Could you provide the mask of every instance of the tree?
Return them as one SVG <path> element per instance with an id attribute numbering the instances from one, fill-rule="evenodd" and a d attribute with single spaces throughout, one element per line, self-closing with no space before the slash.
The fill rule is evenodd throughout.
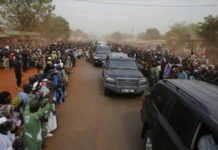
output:
<path id="1" fill-rule="evenodd" d="M 210 60 L 211 62 L 216 63 L 218 62 L 217 60 L 218 54 L 218 16 L 212 17 L 214 16 L 210 15 L 204 18 L 204 22 L 199 23 L 200 27 L 200 31 L 199 29 L 198 33 L 203 40 L 204 44 L 207 48 L 208 55 L 207 56 Z"/>
<path id="2" fill-rule="evenodd" d="M 145 39 L 148 40 L 155 40 L 160 39 L 161 36 L 159 30 L 155 28 L 148 28 L 146 31 L 145 35 Z"/>
<path id="3" fill-rule="evenodd" d="M 175 42 L 177 47 L 184 47 L 193 48 L 193 44 L 191 42 L 191 38 L 192 36 L 196 36 L 199 29 L 199 25 L 197 24 L 188 24 L 188 25 L 184 22 L 180 22 L 182 23 L 175 23 L 174 25 L 170 26 L 170 30 L 165 34 L 165 37 L 168 42 L 173 42 L 171 41 Z"/>
<path id="4" fill-rule="evenodd" d="M 199 23 L 200 27 L 200 29 L 198 33 L 204 40 L 205 45 L 209 47 L 216 47 L 217 49 L 218 45 L 218 16 L 214 17 L 211 15 L 208 16 L 204 18 L 204 22 Z"/>
<path id="5" fill-rule="evenodd" d="M 121 41 L 122 39 L 122 34 L 121 33 L 117 31 L 117 32 L 112 33 L 111 35 L 111 39 L 115 41 Z"/>
<path id="6" fill-rule="evenodd" d="M 161 38 L 161 36 L 159 30 L 155 28 L 149 28 L 145 31 L 147 32 L 143 32 L 139 34 L 138 35 L 138 39 L 143 40 L 156 40 Z"/>
<path id="7" fill-rule="evenodd" d="M 77 39 L 82 40 L 89 40 L 90 36 L 89 38 L 89 35 L 85 33 L 81 30 L 79 29 L 74 30 L 76 31 L 71 30 L 71 36 L 72 36 Z"/>
<path id="8" fill-rule="evenodd" d="M 69 25 L 69 24 L 63 17 L 59 16 L 51 16 L 49 17 L 48 17 L 44 20 L 43 25 L 43 32 L 41 33 L 45 34 L 43 35 L 52 41 L 54 41 L 58 39 L 59 38 L 64 39 L 62 40 L 67 40 L 69 38 L 71 31 Z"/>
<path id="9" fill-rule="evenodd" d="M 170 30 L 166 33 L 165 38 L 166 36 L 167 40 L 172 39 L 172 38 L 181 41 L 178 43 L 183 44 L 186 42 L 188 33 L 187 31 L 185 22 L 181 22 L 183 23 L 175 23 L 174 25 L 170 26 Z"/>
<path id="10" fill-rule="evenodd" d="M 1 10 L 1 17 L 5 20 L 7 25 L 10 29 L 22 31 L 39 31 L 41 27 L 41 24 L 47 16 L 51 16 L 54 9 L 55 8 L 53 4 L 52 6 L 52 0 L 7 0 L 9 1 L 4 0 L 2 2 L 0 10 Z"/>

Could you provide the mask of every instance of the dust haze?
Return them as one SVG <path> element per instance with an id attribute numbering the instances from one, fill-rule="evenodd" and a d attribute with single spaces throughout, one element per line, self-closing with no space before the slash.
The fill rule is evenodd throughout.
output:
<path id="1" fill-rule="evenodd" d="M 55 13 L 64 17 L 68 20 L 72 29 L 76 29 L 79 28 L 85 32 L 91 34 L 93 34 L 99 37 L 113 32 L 118 31 L 125 33 L 132 33 L 136 36 L 138 33 L 143 32 L 148 28 L 152 27 L 156 28 L 163 34 L 169 30 L 169 26 L 175 23 L 184 21 L 188 23 L 195 23 L 199 22 L 203 20 L 205 16 L 218 14 L 218 2 L 214 0 L 152 0 L 143 1 L 141 0 L 97 0 L 93 1 L 68 0 L 55 0 L 53 2 L 56 6 Z"/>

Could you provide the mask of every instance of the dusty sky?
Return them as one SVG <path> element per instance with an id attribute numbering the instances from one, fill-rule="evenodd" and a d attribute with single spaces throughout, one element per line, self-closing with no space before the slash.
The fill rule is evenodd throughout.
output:
<path id="1" fill-rule="evenodd" d="M 99 36 L 114 32 L 115 31 L 119 31 L 128 33 L 132 33 L 132 27 L 133 25 L 134 36 L 141 32 L 145 32 L 146 28 L 155 27 L 159 29 L 161 33 L 165 33 L 169 29 L 169 25 L 179 22 L 185 21 L 188 23 L 192 23 L 202 21 L 204 17 L 210 14 L 214 15 L 218 15 L 218 0 L 53 0 L 53 2 L 56 6 L 55 13 L 56 15 L 60 15 L 66 18 L 69 22 L 72 29 L 80 28 L 85 32 Z"/>

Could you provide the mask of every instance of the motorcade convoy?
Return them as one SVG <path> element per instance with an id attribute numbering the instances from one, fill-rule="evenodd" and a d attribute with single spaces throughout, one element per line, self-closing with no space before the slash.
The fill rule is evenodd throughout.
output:
<path id="1" fill-rule="evenodd" d="M 79 49 L 67 49 L 65 52 L 68 54 L 72 53 L 73 54 L 75 59 L 79 58 L 83 56 L 84 56 L 84 54 L 83 50 Z"/>
<path id="2" fill-rule="evenodd" d="M 138 69 L 134 58 L 129 58 L 126 54 L 122 53 L 111 53 L 111 54 L 107 56 L 106 60 L 103 66 L 102 81 L 103 79 L 104 94 L 107 95 L 111 92 L 120 93 L 120 94 L 124 93 L 137 94 L 143 94 L 144 91 L 146 86 L 146 79 Z"/>
<path id="3" fill-rule="evenodd" d="M 109 55 L 111 52 L 111 48 L 107 45 L 101 45 L 97 46 L 97 47 L 93 54 L 93 65 L 96 66 L 101 65 L 105 62 L 107 55 Z"/>
<path id="4" fill-rule="evenodd" d="M 165 80 L 159 81 L 151 91 L 144 95 L 143 104 L 141 111 L 141 118 L 143 125 L 142 136 L 145 140 L 145 150 L 198 150 L 200 147 L 205 146 L 209 149 L 209 145 L 205 145 L 205 141 L 212 141 L 214 147 L 216 146 L 214 141 L 218 142 L 218 86 L 206 82 L 194 80 L 182 80 L 174 79 L 170 80 Z"/>

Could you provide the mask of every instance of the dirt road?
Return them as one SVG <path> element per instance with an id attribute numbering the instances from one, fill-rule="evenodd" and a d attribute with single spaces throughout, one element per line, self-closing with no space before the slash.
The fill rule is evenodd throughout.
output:
<path id="1" fill-rule="evenodd" d="M 59 128 L 54 132 L 54 136 L 47 140 L 45 149 L 48 150 L 143 150 L 143 142 L 140 138 L 141 124 L 139 111 L 141 107 L 141 97 L 131 96 L 118 96 L 116 95 L 109 97 L 104 96 L 101 81 L 101 68 L 96 68 L 83 60 L 80 60 L 73 72 L 68 90 L 68 97 L 65 103 L 61 106 L 59 124 Z"/>
<path id="2" fill-rule="evenodd" d="M 14 70 L 12 67 L 10 70 L 8 70 L 0 69 L 0 91 L 8 91 L 13 95 L 11 96 L 16 96 L 19 91 L 21 91 L 16 88 L 16 80 Z M 22 82 L 21 86 L 29 82 L 29 77 L 35 74 L 37 74 L 37 70 L 35 69 L 31 69 L 29 70 L 25 73 L 23 73 Z"/>

